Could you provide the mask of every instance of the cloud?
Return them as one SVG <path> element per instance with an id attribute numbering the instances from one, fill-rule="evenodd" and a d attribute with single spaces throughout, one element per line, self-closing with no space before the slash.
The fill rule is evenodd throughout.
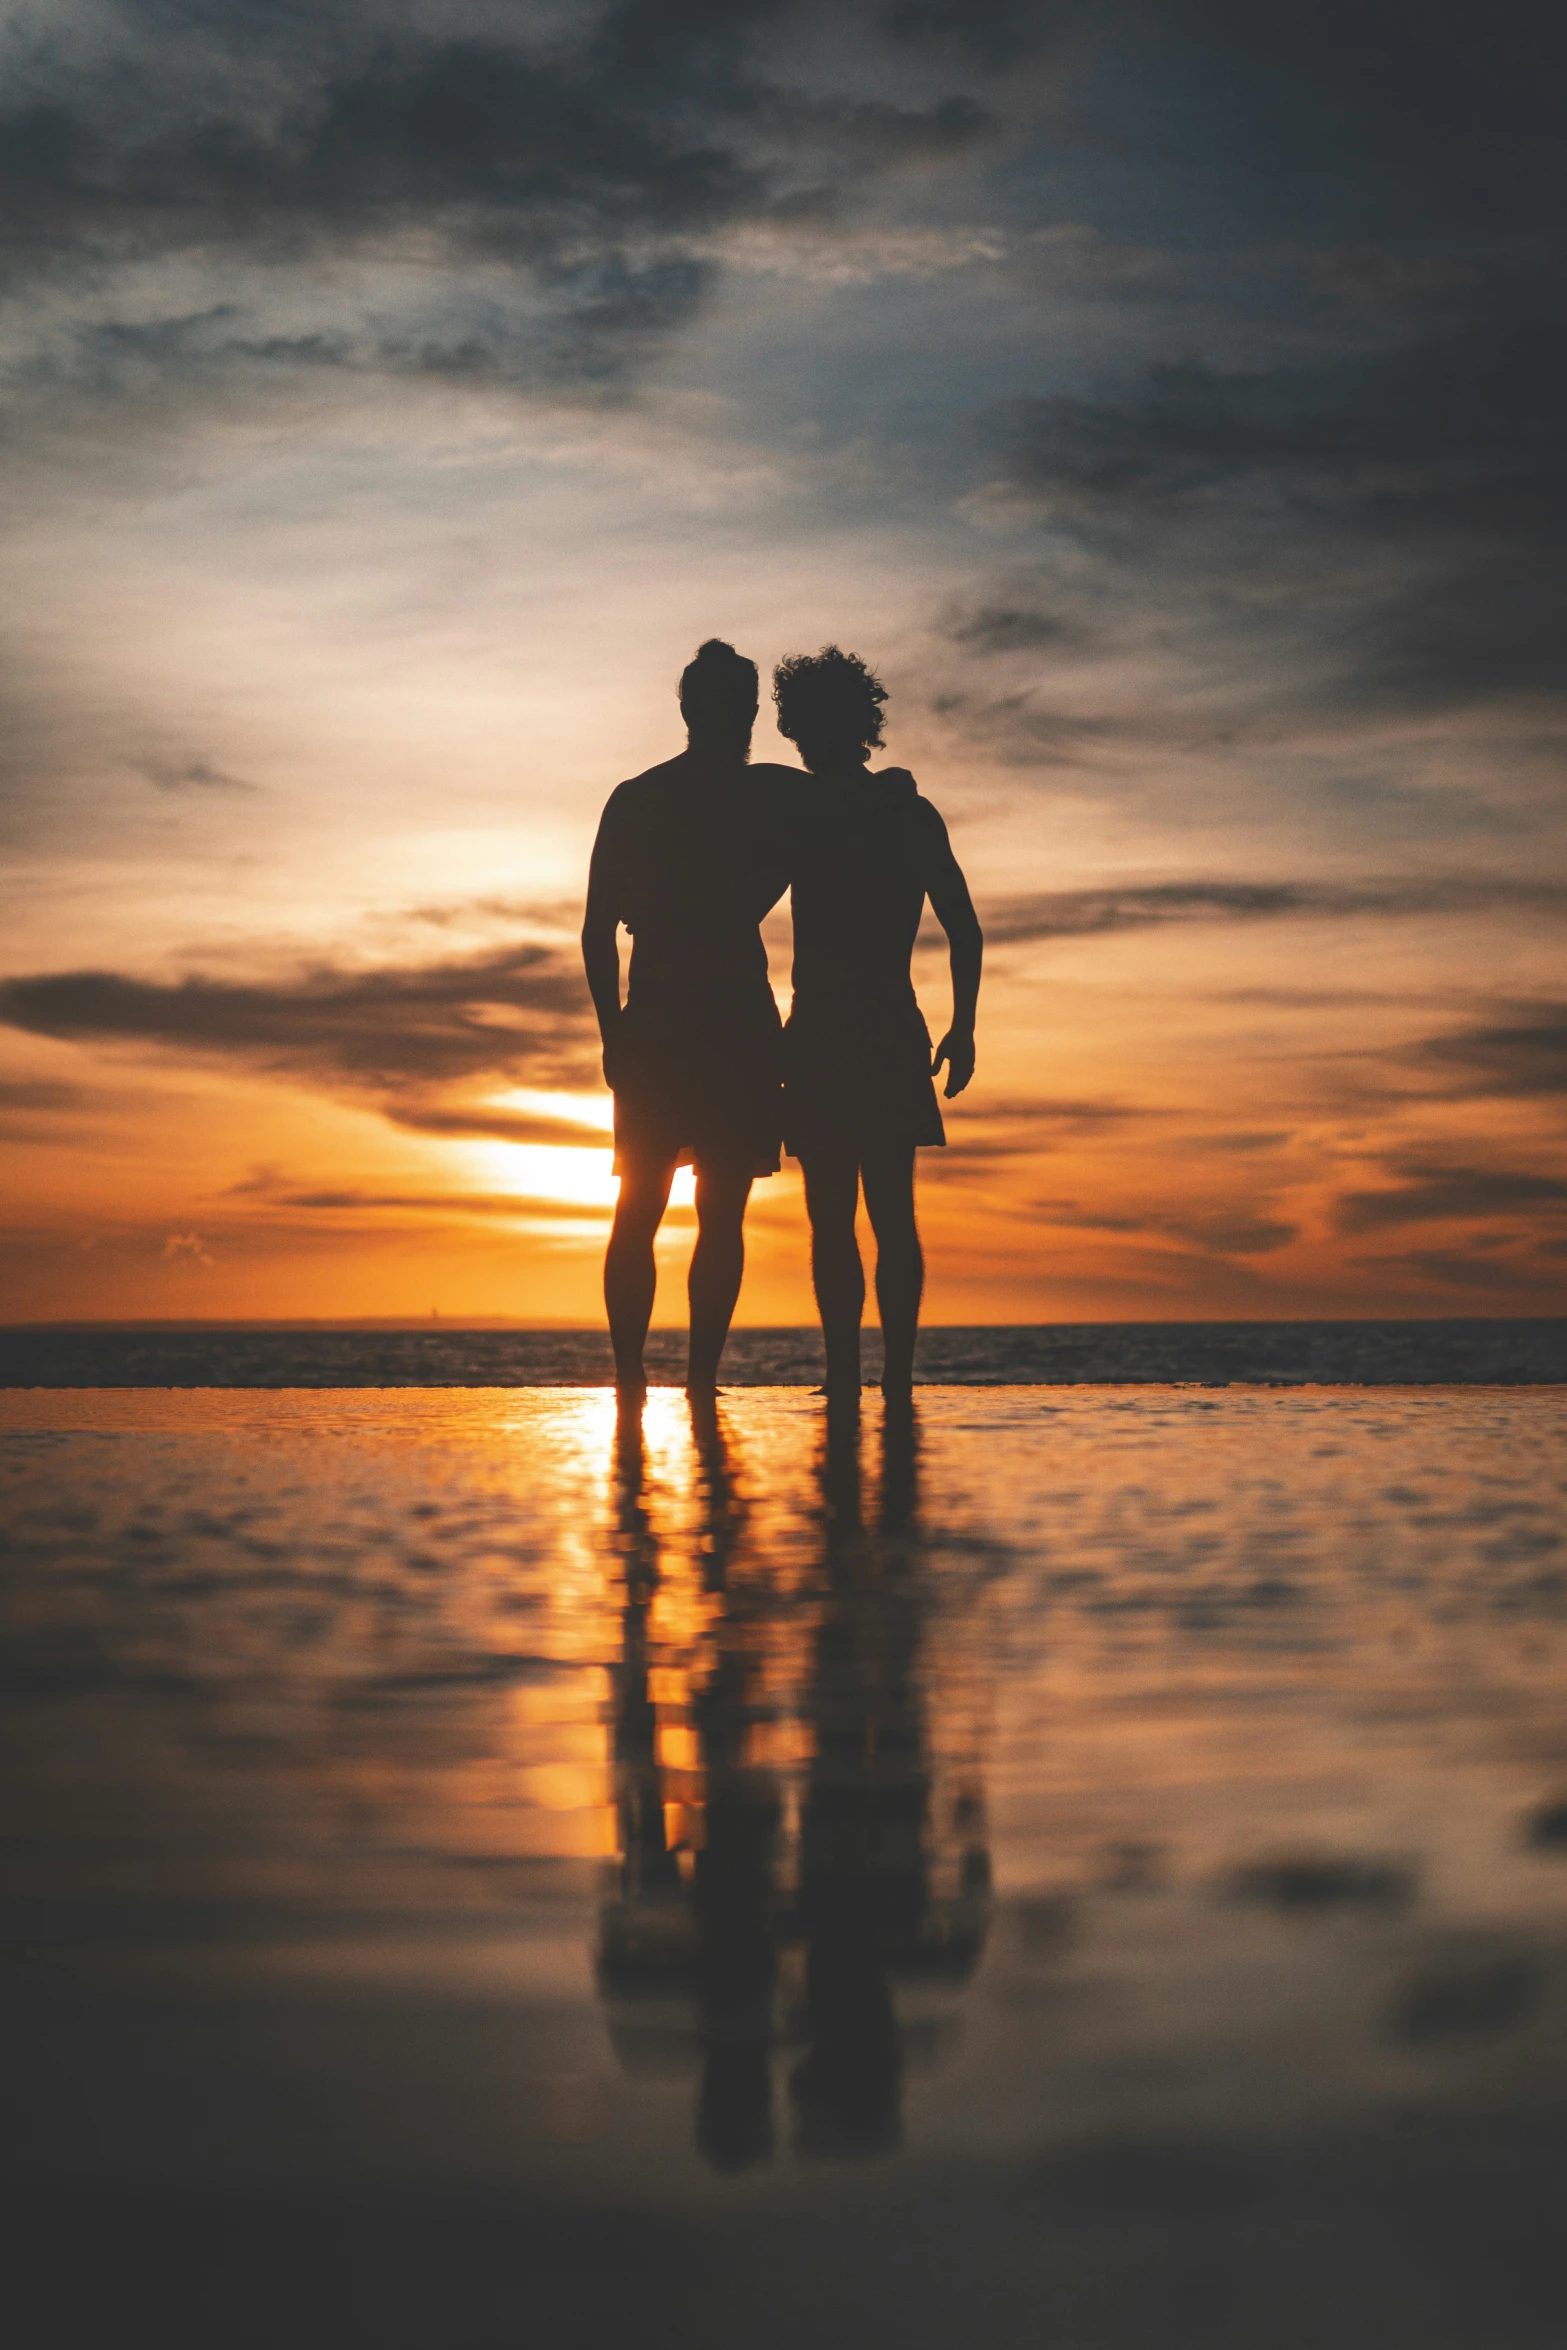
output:
<path id="1" fill-rule="evenodd" d="M 162 1253 L 167 1262 L 197 1265 L 211 1269 L 215 1261 L 201 1235 L 193 1231 L 186 1233 L 172 1233 L 167 1236 Z"/>
<path id="2" fill-rule="evenodd" d="M 261 788 L 254 783 L 225 771 L 200 758 L 169 762 L 151 760 L 135 762 L 136 770 L 158 789 L 166 792 L 209 791 L 252 793 Z"/>
<path id="3" fill-rule="evenodd" d="M 1006 482 L 1056 529 L 1074 534 L 1107 560 L 1169 566 L 1189 604 L 1194 592 L 1232 606 L 1237 586 L 1253 591 L 1248 636 L 1263 619 L 1295 639 L 1297 674 L 1286 682 L 1285 701 L 1305 706 L 1458 708 L 1520 694 L 1560 699 L 1567 679 L 1560 652 L 1567 621 L 1567 457 L 1558 423 L 1567 399 L 1567 331 L 1548 316 L 1478 320 L 1388 349 L 1240 372 L 1193 360 L 1153 364 L 1117 392 L 1051 395 L 1016 402 L 1004 418 Z"/>
<path id="4" fill-rule="evenodd" d="M 1151 83 L 1164 79 L 1180 98 L 1161 107 L 1159 135 L 1163 152 L 1205 169 L 1205 184 L 1230 179 L 1261 223 L 1286 212 L 1340 237 L 1403 244 L 1434 231 L 1455 237 L 1522 231 L 1537 238 L 1562 184 L 1560 114 L 1567 91 L 1567 33 L 1552 0 L 1512 0 L 1499 12 L 1468 5 L 1413 7 L 1408 0 L 1323 0 L 1310 11 L 1248 0 L 1162 0 L 1158 10 L 1115 11 L 1104 30 L 1124 43 L 1133 26 Z"/>
<path id="5" fill-rule="evenodd" d="M 1454 1073 L 1466 1092 L 1478 1096 L 1523 1097 L 1567 1094 L 1567 1006 L 1546 1006 L 1515 1022 L 1478 1027 L 1420 1041 L 1409 1056 L 1418 1067 Z"/>
<path id="6" fill-rule="evenodd" d="M 938 1154 L 932 1154 L 922 1169 L 921 1182 L 966 1181 L 973 1169 L 1053 1152 L 1068 1140 L 1097 1135 L 1106 1127 L 1165 1115 L 1160 1109 L 1102 1099 L 1042 1096 L 1037 1102 L 993 1103 L 965 1096 L 955 1120 L 949 1116 L 947 1147 Z"/>
<path id="7" fill-rule="evenodd" d="M 1402 1180 L 1397 1188 L 1347 1193 L 1338 1202 L 1336 1214 L 1338 1230 L 1352 1235 L 1414 1222 L 1510 1217 L 1567 1203 L 1567 1180 L 1523 1171 L 1486 1169 L 1469 1166 L 1405 1162 L 1396 1169 Z"/>
<path id="8" fill-rule="evenodd" d="M 849 227 L 831 214 L 817 223 L 792 218 L 743 228 L 724 242 L 721 255 L 726 263 L 756 275 L 795 279 L 835 287 L 868 287 L 890 280 L 927 282 L 948 273 L 993 265 L 1005 260 L 1009 244 L 1003 231 L 986 227 Z"/>
<path id="9" fill-rule="evenodd" d="M 1069 21 L 1069 11 L 1040 5 L 1040 0 L 894 0 L 880 12 L 880 25 L 894 42 L 940 54 L 949 52 L 992 69 L 1005 69 L 1058 42 Z"/>
<path id="10" fill-rule="evenodd" d="M 1537 1300 L 1539 1293 L 1539 1272 L 1529 1263 L 1512 1263 L 1491 1253 L 1464 1254 L 1454 1250 L 1416 1250 L 1407 1251 L 1396 1257 L 1377 1260 L 1380 1267 L 1414 1277 L 1423 1282 L 1434 1281 L 1445 1286 L 1479 1292 L 1531 1292 Z"/>
<path id="11" fill-rule="evenodd" d="M 602 1205 L 560 1200 L 552 1194 L 533 1195 L 521 1188 L 496 1194 L 457 1190 L 394 1192 L 361 1185 L 292 1186 L 273 1169 L 230 1187 L 227 1196 L 258 1200 L 270 1208 L 314 1214 L 345 1213 L 357 1219 L 363 1212 L 501 1217 L 537 1216 L 542 1209 L 563 1221 L 602 1222 L 607 1210 Z"/>
<path id="12" fill-rule="evenodd" d="M 558 1144 L 567 1139 L 593 1147 L 607 1147 L 604 1128 L 590 1118 L 573 1116 L 563 1108 L 558 1115 L 535 1110 L 519 1111 L 484 1100 L 468 1100 L 452 1105 L 403 1098 L 384 1106 L 395 1123 L 410 1131 L 451 1139 L 483 1139 L 522 1143 L 541 1142 Z M 577 1071 L 590 1086 L 598 1082 L 597 1067 Z"/>
<path id="13" fill-rule="evenodd" d="M 40 392 L 61 381 L 108 398 L 226 371 L 371 370 L 447 377 L 607 385 L 698 311 L 714 280 L 716 242 L 737 225 L 827 219 L 853 190 L 892 169 L 964 152 L 987 134 L 991 119 L 965 90 L 897 102 L 880 91 L 807 86 L 778 37 L 796 12 L 783 0 L 642 0 L 554 15 L 323 3 L 306 23 L 294 6 L 265 1 L 231 12 L 168 4 L 106 10 L 73 40 L 13 36 L 12 100 L 0 115 L 0 287 L 73 293 L 75 313 L 40 299 L 41 342 L 19 349 L 12 384 Z M 216 301 L 170 309 L 163 279 L 222 288 Z"/>
<path id="14" fill-rule="evenodd" d="M 1054 396 L 1020 402 L 1013 415 L 1009 460 L 1012 479 L 1078 518 L 1199 501 L 1237 484 L 1264 486 L 1303 514 L 1316 513 L 1384 534 L 1520 535 L 1548 545 L 1567 506 L 1567 464 L 1557 427 L 1567 383 L 1567 330 L 1542 320 L 1415 341 L 1389 352 L 1350 355 L 1322 365 L 1223 373 L 1199 361 L 1155 364 L 1119 397 Z"/>
<path id="15" fill-rule="evenodd" d="M 0 1140 L 30 1143 L 78 1138 L 85 1130 L 88 1119 L 108 1106 L 124 1107 L 123 1100 L 89 1087 L 52 1079 L 0 1079 Z"/>
<path id="16" fill-rule="evenodd" d="M 45 1115 L 87 1107 L 97 1099 L 89 1089 L 63 1081 L 34 1079 L 0 1080 L 0 1113 L 36 1113 Z"/>
<path id="17" fill-rule="evenodd" d="M 595 1030 L 574 947 L 535 941 L 463 956 L 352 968 L 324 965 L 249 984 L 199 975 L 155 982 L 109 971 L 41 973 L 0 980 L 0 1024 L 53 1038 L 142 1044 L 188 1054 L 221 1056 L 344 1091 L 373 1093 L 395 1122 L 419 1132 L 523 1141 L 560 1138 L 570 1115 L 452 1098 L 447 1090 L 482 1082 L 597 1085 Z M 1556 917 L 1567 910 L 1567 885 L 1505 878 L 1436 877 L 1425 880 L 1345 883 L 1196 880 L 1034 893 L 985 901 L 981 914 L 991 947 L 1110 936 L 1171 925 L 1485 914 Z M 1563 1029 L 1546 1018 L 1536 1024 L 1470 1031 L 1425 1042 L 1415 1052 L 1427 1064 L 1473 1072 L 1499 1090 L 1552 1091 L 1562 1083 Z M 1111 1101 L 1050 1100 L 988 1107 L 958 1147 L 971 1156 L 999 1156 L 1033 1148 L 1051 1124 L 1080 1126 L 1143 1113 Z"/>
<path id="18" fill-rule="evenodd" d="M 1367 306 L 1401 305 L 1474 287 L 1481 273 L 1473 258 L 1444 254 L 1402 254 L 1374 246 L 1343 246 L 1315 255 L 1310 267 L 1311 282 L 1318 290 Z"/>
<path id="19" fill-rule="evenodd" d="M 576 958 L 558 947 L 527 944 L 465 958 L 364 970 L 319 966 L 271 981 L 242 983 L 196 975 L 173 982 L 150 981 L 101 970 L 19 976 L 0 981 L 0 1022 L 32 1034 L 77 1041 L 134 1043 L 187 1054 L 220 1056 L 336 1090 L 373 1094 L 407 1123 L 426 1121 L 440 1109 L 429 1097 L 443 1087 L 478 1079 L 579 1080 L 592 1065 L 593 1024 Z"/>
<path id="20" fill-rule="evenodd" d="M 1229 1214 L 1221 1212 L 1202 1217 L 1163 1219 L 1160 1228 L 1219 1255 L 1251 1256 L 1272 1253 L 1296 1239 L 1298 1227 L 1278 1219 L 1251 1215 L 1243 1211 Z"/>
<path id="21" fill-rule="evenodd" d="M 987 944 L 1026 944 L 1053 938 L 1101 936 L 1172 923 L 1233 922 L 1366 916 L 1409 918 L 1497 912 L 1550 917 L 1567 912 L 1567 885 L 1508 878 L 1435 877 L 1424 880 L 1352 883 L 1195 881 L 1040 893 L 987 902 L 982 911 Z"/>
<path id="22" fill-rule="evenodd" d="M 1080 615 L 1038 609 L 1036 604 L 1020 599 L 1007 599 L 953 612 L 947 619 L 942 630 L 951 642 L 975 654 L 1008 654 L 1081 645 L 1086 632 Z"/>
<path id="23" fill-rule="evenodd" d="M 1298 1226 L 1279 1219 L 1221 1207 L 1197 1215 L 1149 1214 L 1138 1211 L 1116 1213 L 1083 1206 L 1074 1199 L 1042 1199 L 1032 1202 L 1033 1209 L 1045 1222 L 1068 1230 L 1100 1231 L 1118 1235 L 1152 1234 L 1186 1242 L 1209 1254 L 1220 1257 L 1267 1255 L 1285 1247 L 1298 1237 Z"/>

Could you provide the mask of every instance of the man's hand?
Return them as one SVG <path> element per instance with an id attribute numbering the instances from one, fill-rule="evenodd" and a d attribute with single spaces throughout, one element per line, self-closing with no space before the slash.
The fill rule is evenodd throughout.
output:
<path id="1" fill-rule="evenodd" d="M 945 1062 L 949 1071 L 944 1091 L 945 1098 L 951 1099 L 963 1092 L 973 1077 L 975 1066 L 975 1039 L 972 1031 L 961 1031 L 955 1028 L 946 1034 L 936 1049 L 932 1063 L 932 1076 L 938 1075 Z"/>
<path id="2" fill-rule="evenodd" d="M 602 1064 L 605 1083 L 612 1092 L 616 1089 L 623 1041 L 618 1023 L 604 1035 L 603 1044 Z"/>

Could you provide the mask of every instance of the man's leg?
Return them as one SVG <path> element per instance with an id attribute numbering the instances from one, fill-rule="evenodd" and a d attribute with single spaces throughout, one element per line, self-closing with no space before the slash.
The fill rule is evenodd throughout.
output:
<path id="1" fill-rule="evenodd" d="M 915 1216 L 913 1190 L 914 1146 L 891 1144 L 866 1153 L 862 1166 L 865 1200 L 877 1243 L 876 1289 L 884 1342 L 884 1394 L 899 1401 L 911 1395 L 914 1352 L 923 1282 L 923 1258 Z"/>
<path id="2" fill-rule="evenodd" d="M 863 1270 L 855 1230 L 860 1170 L 851 1151 L 828 1149 L 813 1152 L 803 1163 L 807 1204 L 811 1227 L 813 1282 L 823 1329 L 828 1395 L 857 1403 L 860 1390 L 860 1330 L 865 1294 Z"/>
<path id="3" fill-rule="evenodd" d="M 688 1391 L 695 1396 L 711 1395 L 716 1389 L 719 1363 L 740 1289 L 744 1266 L 743 1220 L 752 1181 L 751 1173 L 699 1167 L 696 1180 L 698 1235 L 688 1275 L 689 1321 Z"/>
<path id="4" fill-rule="evenodd" d="M 643 1352 L 655 1295 L 656 1279 L 653 1243 L 667 1203 L 674 1170 L 674 1159 L 634 1158 L 622 1151 L 624 1164 L 612 1231 L 605 1258 L 604 1293 L 614 1352 L 617 1389 L 638 1392 L 645 1386 Z"/>

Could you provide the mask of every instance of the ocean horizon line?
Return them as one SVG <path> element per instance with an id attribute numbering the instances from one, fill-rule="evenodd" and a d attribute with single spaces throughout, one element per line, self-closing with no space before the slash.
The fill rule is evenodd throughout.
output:
<path id="1" fill-rule="evenodd" d="M 608 1336 L 603 1320 L 537 1320 L 520 1316 L 442 1313 L 434 1310 L 424 1315 L 350 1316 L 121 1316 L 0 1319 L 0 1334 L 62 1331 L 375 1330 L 426 1332 L 438 1324 L 444 1332 L 496 1329 L 541 1335 Z M 1017 1331 L 1174 1329 L 1507 1328 L 1517 1325 L 1567 1328 L 1567 1316 L 1544 1314 L 1477 1315 L 1418 1313 L 1400 1316 L 1352 1315 L 1310 1316 L 1193 1316 L 1053 1317 L 1030 1320 L 921 1321 L 921 1337 L 944 1331 Z M 816 1322 L 735 1322 L 730 1340 L 747 1335 L 805 1335 L 817 1332 Z M 687 1324 L 684 1320 L 651 1324 L 650 1337 L 683 1335 Z M 867 1336 L 878 1326 L 868 1321 Z"/>
<path id="2" fill-rule="evenodd" d="M 920 1385 L 1018 1386 L 1199 1384 L 1225 1386 L 1557 1385 L 1567 1383 L 1567 1317 L 1468 1317 L 1297 1321 L 929 1324 L 920 1333 L 915 1376 Z M 530 1325 L 496 1320 L 221 1321 L 65 1323 L 0 1326 L 0 1388 L 330 1388 L 602 1386 L 614 1377 L 608 1331 L 601 1325 Z M 824 1376 L 821 1337 L 815 1325 L 745 1325 L 732 1330 L 722 1365 L 723 1384 L 736 1387 L 816 1386 Z M 686 1332 L 677 1325 L 654 1328 L 645 1355 L 652 1384 L 682 1383 Z M 870 1383 L 881 1375 L 881 1332 L 871 1323 L 864 1333 L 863 1371 Z"/>

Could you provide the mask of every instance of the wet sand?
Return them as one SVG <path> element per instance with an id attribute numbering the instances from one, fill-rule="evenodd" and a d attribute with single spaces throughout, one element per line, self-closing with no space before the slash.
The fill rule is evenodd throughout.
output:
<path id="1" fill-rule="evenodd" d="M 599 1390 L 15 1392 L 3 1396 L 8 2194 L 35 2343 L 944 2342 L 1556 2350 L 1567 2337 L 1562 2245 L 1567 2172 L 1567 1393 L 1553 1388 L 1201 1390 L 925 1389 L 914 1442 L 886 1444 L 874 1397 L 857 1444 L 828 1445 L 820 1400 L 801 1390 L 737 1390 L 708 1428 L 656 1391 L 639 1440 Z"/>

